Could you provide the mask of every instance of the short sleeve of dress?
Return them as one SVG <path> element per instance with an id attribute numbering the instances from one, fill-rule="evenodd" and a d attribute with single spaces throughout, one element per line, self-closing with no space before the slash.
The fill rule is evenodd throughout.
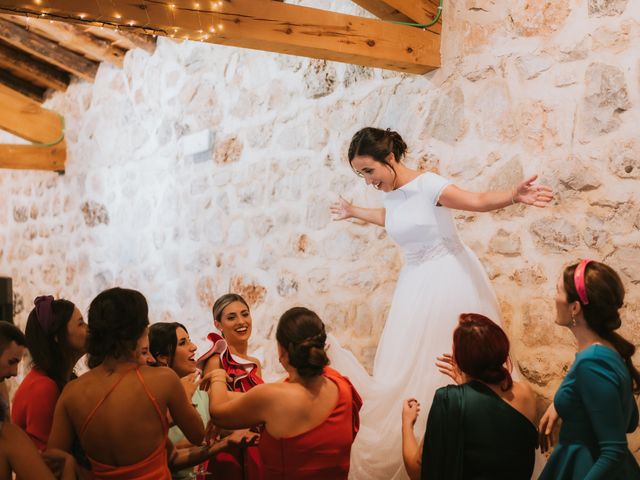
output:
<path id="1" fill-rule="evenodd" d="M 441 194 L 444 189 L 452 183 L 449 180 L 435 173 L 428 172 L 421 175 L 419 187 L 420 189 L 426 196 L 431 205 L 437 205 Z"/>

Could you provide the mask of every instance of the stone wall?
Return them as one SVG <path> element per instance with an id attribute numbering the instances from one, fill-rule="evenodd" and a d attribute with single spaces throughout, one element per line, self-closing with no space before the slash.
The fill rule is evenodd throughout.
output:
<path id="1" fill-rule="evenodd" d="M 460 186 L 473 190 L 509 188 L 524 176 L 536 173 L 557 192 L 553 207 L 539 210 L 518 206 L 489 214 L 460 213 L 457 217 L 462 237 L 481 258 L 495 286 L 520 368 L 541 395 L 541 404 L 549 401 L 572 360 L 575 349 L 570 335 L 553 325 L 555 284 L 563 265 L 583 256 L 602 259 L 621 271 L 628 291 L 623 331 L 639 345 L 640 279 L 640 143 L 637 126 L 640 122 L 640 2 L 629 0 L 448 0 L 445 5 L 441 69 L 421 77 L 335 63 L 203 44 L 159 39 L 156 53 L 129 52 L 122 71 L 103 64 L 94 83 L 77 82 L 64 94 L 53 95 L 46 105 L 65 115 L 69 156 L 65 174 L 16 171 L 0 171 L 0 275 L 13 276 L 18 324 L 23 324 L 36 294 L 51 293 L 71 299 L 85 311 L 91 299 L 104 288 L 117 285 L 140 289 L 149 299 L 152 321 L 181 320 L 200 344 L 211 326 L 210 306 L 217 296 L 230 290 L 243 293 L 253 306 L 253 346 L 264 359 L 267 372 L 275 372 L 274 322 L 287 307 L 303 304 L 316 310 L 343 342 L 370 367 L 401 263 L 400 254 L 381 228 L 331 220 L 327 205 L 340 194 L 362 204 L 377 206 L 381 199 L 350 171 L 344 155 L 351 135 L 361 126 L 374 125 L 398 129 L 411 147 L 408 163 L 450 177 Z M 209 128 L 215 137 L 211 150 L 195 156 L 184 154 L 183 137 Z M 308 1 L 308 5 L 358 11 L 348 2 Z"/>

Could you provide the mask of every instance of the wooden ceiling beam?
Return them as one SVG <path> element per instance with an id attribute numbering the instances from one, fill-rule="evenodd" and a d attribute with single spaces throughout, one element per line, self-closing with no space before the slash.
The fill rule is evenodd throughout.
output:
<path id="1" fill-rule="evenodd" d="M 64 171 L 66 159 L 66 145 L 64 141 L 52 147 L 44 147 L 28 145 L 14 145 L 0 144 L 0 168 L 37 170 L 58 171 Z"/>
<path id="2" fill-rule="evenodd" d="M 152 35 L 148 35 L 126 30 L 121 30 L 117 32 L 119 37 L 115 41 L 123 44 L 128 49 L 140 48 L 150 54 L 150 55 L 154 53 L 156 48 L 156 40 Z"/>
<path id="3" fill-rule="evenodd" d="M 439 0 L 352 0 L 352 1 L 382 20 L 426 24 L 430 24 L 438 14 Z M 441 18 L 439 22 L 428 28 L 433 31 L 439 34 L 441 33 Z"/>
<path id="4" fill-rule="evenodd" d="M 0 69 L 0 90 L 3 86 L 16 93 L 33 100 L 38 103 L 42 103 L 44 101 L 44 97 L 46 90 L 45 88 L 32 84 L 20 78 L 14 76 L 3 69 Z"/>
<path id="5" fill-rule="evenodd" d="M 63 119 L 56 113 L 42 107 L 34 101 L 6 86 L 0 85 L 0 128 L 29 141 L 44 144 L 52 143 L 63 137 Z"/>
<path id="6" fill-rule="evenodd" d="M 21 16 L 9 15 L 0 16 L 14 23 L 50 39 L 71 50 L 85 55 L 91 59 L 99 61 L 105 61 L 122 68 L 126 50 L 115 46 L 111 42 L 83 31 L 80 27 L 67 23 L 34 18 L 29 18 Z"/>
<path id="7" fill-rule="evenodd" d="M 225 0 L 219 10 L 205 10 L 196 8 L 192 0 L 172 0 L 171 5 L 160 0 L 46 0 L 46 11 L 48 15 L 74 22 L 119 26 L 123 30 L 137 26 L 156 33 L 225 45 L 324 59 L 421 74 L 440 66 L 440 37 L 435 33 L 416 28 L 280 2 L 248 0 Z M 39 15 L 42 11 L 33 2 L 25 0 L 0 0 L 0 6 L 17 13 Z M 211 2 L 202 2 L 206 6 Z"/>
<path id="8" fill-rule="evenodd" d="M 70 83 L 70 77 L 68 73 L 51 66 L 50 64 L 42 62 L 19 50 L 0 42 L 0 67 L 34 84 L 60 91 L 65 91 Z"/>
<path id="9" fill-rule="evenodd" d="M 151 35 L 140 34 L 135 32 L 120 30 L 115 30 L 103 27 L 79 25 L 78 27 L 93 35 L 110 40 L 114 44 L 124 49 L 129 50 L 137 48 L 141 48 L 151 54 L 155 51 L 156 45 L 156 39 Z"/>
<path id="10" fill-rule="evenodd" d="M 91 82 L 95 77 L 99 64 L 67 49 L 58 44 L 25 29 L 5 19 L 0 19 L 0 38 L 11 45 L 25 51 L 34 56 L 59 68 Z M 6 0 L 0 0 L 0 7 L 7 3 Z"/>

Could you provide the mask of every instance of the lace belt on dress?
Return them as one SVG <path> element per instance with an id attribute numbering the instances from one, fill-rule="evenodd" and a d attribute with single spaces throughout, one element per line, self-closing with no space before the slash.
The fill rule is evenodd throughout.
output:
<path id="1" fill-rule="evenodd" d="M 407 248 L 404 253 L 405 259 L 405 263 L 409 265 L 418 265 L 427 261 L 442 257 L 451 254 L 455 255 L 464 251 L 464 244 L 457 238 L 443 238 L 436 243 L 417 245 L 411 248 Z"/>

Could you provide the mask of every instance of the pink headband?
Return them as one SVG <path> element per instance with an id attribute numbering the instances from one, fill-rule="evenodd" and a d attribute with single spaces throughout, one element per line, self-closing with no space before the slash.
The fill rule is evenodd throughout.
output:
<path id="1" fill-rule="evenodd" d="M 54 296 L 39 296 L 35 298 L 34 303 L 36 311 L 37 318 L 44 332 L 48 334 L 53 319 L 52 304 L 54 300 Z"/>
<path id="2" fill-rule="evenodd" d="M 587 305 L 589 302 L 586 290 L 585 281 L 585 276 L 586 266 L 594 260 L 586 259 L 580 261 L 575 270 L 574 275 L 574 284 L 578 295 L 582 304 Z"/>

